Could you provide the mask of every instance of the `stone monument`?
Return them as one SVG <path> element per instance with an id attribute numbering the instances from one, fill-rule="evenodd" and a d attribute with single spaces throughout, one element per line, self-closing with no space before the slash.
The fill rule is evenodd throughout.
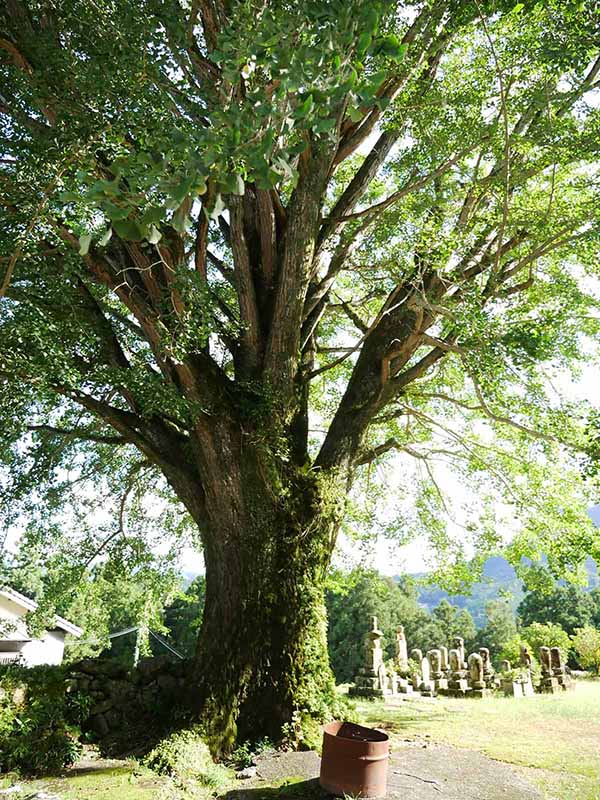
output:
<path id="1" fill-rule="evenodd" d="M 481 657 L 483 665 L 484 680 L 488 689 L 498 688 L 499 682 L 497 678 L 491 661 L 489 648 L 483 647 L 479 649 L 479 654 Z"/>
<path id="2" fill-rule="evenodd" d="M 461 651 L 455 648 L 450 650 L 449 655 L 449 663 L 451 675 L 448 685 L 448 690 L 451 695 L 458 697 L 464 697 L 468 690 L 468 683 L 461 656 Z"/>
<path id="3" fill-rule="evenodd" d="M 427 655 L 431 668 L 431 678 L 433 682 L 435 692 L 444 693 L 448 688 L 448 680 L 442 667 L 442 654 L 440 649 L 435 649 L 428 651 Z"/>
<path id="4" fill-rule="evenodd" d="M 426 656 L 421 659 L 421 683 L 419 688 L 422 695 L 432 697 L 435 693 L 435 689 L 434 684 L 431 678 L 431 666 L 428 658 Z"/>
<path id="5" fill-rule="evenodd" d="M 540 688 L 543 693 L 556 693 L 560 691 L 560 688 L 558 680 L 553 674 L 551 663 L 551 652 L 549 647 L 543 646 L 539 650 L 542 673 Z"/>
<path id="6" fill-rule="evenodd" d="M 419 691 L 422 680 L 421 670 L 422 666 L 423 655 L 421 649 L 416 648 L 411 651 L 411 660 L 415 665 L 411 674 L 412 684 L 414 691 Z"/>
<path id="7" fill-rule="evenodd" d="M 560 648 L 555 646 L 555 647 L 550 648 L 550 665 L 552 674 L 557 680 L 559 685 L 562 690 L 568 690 L 574 688 L 573 682 L 564 664 Z"/>
<path id="8" fill-rule="evenodd" d="M 440 646 L 439 650 L 441 655 L 441 669 L 447 679 L 449 676 L 448 648 L 444 646 Z"/>
<path id="9" fill-rule="evenodd" d="M 404 626 L 399 626 L 396 635 L 396 654 L 395 661 L 397 668 L 396 685 L 396 689 L 392 688 L 393 693 L 400 693 L 407 694 L 412 693 L 413 687 L 409 680 L 410 674 L 408 658 L 407 642 L 404 631 Z"/>
<path id="10" fill-rule="evenodd" d="M 521 646 L 520 651 L 520 661 L 521 665 L 527 669 L 531 669 L 532 663 L 532 659 L 531 655 L 527 646 Z"/>
<path id="11" fill-rule="evenodd" d="M 482 657 L 477 653 L 472 653 L 468 659 L 469 676 L 472 690 L 472 696 L 474 697 L 483 698 L 488 692 L 485 679 L 484 670 L 484 663 Z"/>
<path id="12" fill-rule="evenodd" d="M 355 686 L 350 688 L 349 694 L 353 696 L 382 697 L 389 693 L 388 680 L 385 665 L 383 659 L 383 651 L 381 645 L 383 634 L 378 628 L 378 619 L 374 615 L 371 619 L 371 629 L 368 633 L 365 642 L 365 662 L 355 680 Z"/>
<path id="13" fill-rule="evenodd" d="M 460 637 L 455 637 L 453 640 L 454 645 L 454 649 L 458 650 L 460 654 L 461 670 L 467 670 L 467 664 L 465 658 L 465 652 L 464 639 Z"/>

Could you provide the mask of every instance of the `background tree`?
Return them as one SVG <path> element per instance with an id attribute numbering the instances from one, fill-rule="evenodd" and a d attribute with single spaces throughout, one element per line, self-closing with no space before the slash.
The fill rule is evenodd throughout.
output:
<path id="1" fill-rule="evenodd" d="M 432 620 L 439 625 L 441 635 L 441 639 L 438 644 L 450 643 L 453 638 L 460 637 L 465 639 L 465 645 L 468 649 L 473 643 L 476 635 L 476 628 L 473 619 L 470 614 L 466 609 L 459 609 L 444 599 L 440 603 L 432 612 Z"/>
<path id="2" fill-rule="evenodd" d="M 503 660 L 507 660 L 511 663 L 511 668 L 515 669 L 519 668 L 520 664 L 521 650 L 525 646 L 530 652 L 534 665 L 538 664 L 538 656 L 534 651 L 532 646 L 524 637 L 521 633 L 517 633 L 505 643 L 501 652 L 494 659 L 494 653 L 492 656 L 496 667 L 499 668 Z"/>
<path id="3" fill-rule="evenodd" d="M 131 665 L 136 644 L 136 632 L 125 638 L 109 639 L 109 635 L 133 627 L 142 629 L 142 637 L 137 637 L 142 656 L 150 654 L 151 649 L 148 628 L 160 633 L 168 630 L 163 621 L 163 610 L 177 592 L 181 579 L 171 557 L 162 558 L 152 551 L 144 540 L 119 541 L 117 550 L 112 550 L 101 562 L 90 565 L 82 564 L 80 552 L 73 546 L 73 537 L 58 529 L 50 539 L 47 535 L 47 529 L 31 525 L 23 534 L 20 547 L 15 555 L 4 553 L 0 561 L 0 581 L 36 600 L 39 610 L 26 618 L 32 630 L 46 628 L 57 612 L 85 630 L 82 639 L 67 637 L 65 659 L 71 661 L 102 654 Z M 57 539 L 63 545 L 56 549 Z"/>
<path id="4" fill-rule="evenodd" d="M 582 667 L 592 669 L 596 674 L 600 674 L 600 630 L 590 626 L 586 626 L 578 629 L 572 639 L 572 644 Z"/>
<path id="5" fill-rule="evenodd" d="M 569 634 L 564 631 L 559 625 L 552 623 L 543 623 L 535 622 L 530 625 L 522 629 L 521 634 L 530 645 L 532 649 L 532 653 L 539 661 L 539 651 L 541 646 L 555 647 L 559 647 L 565 661 L 569 656 L 571 649 L 571 640 Z"/>
<path id="6" fill-rule="evenodd" d="M 593 612 L 591 621 L 593 626 L 600 629 L 600 588 L 595 588 L 591 590 L 590 595 L 594 603 L 595 608 Z"/>
<path id="7" fill-rule="evenodd" d="M 164 625 L 168 632 L 168 639 L 178 651 L 187 657 L 192 657 L 195 651 L 202 620 L 205 597 L 205 577 L 201 575 L 195 578 L 184 591 L 180 592 L 164 610 Z"/>
<path id="8" fill-rule="evenodd" d="M 331 664 L 338 683 L 353 682 L 364 661 L 364 644 L 366 635 L 370 627 L 370 616 L 377 615 L 379 627 L 384 633 L 384 650 L 386 660 L 395 657 L 395 635 L 399 625 L 404 625 L 409 647 L 420 645 L 413 644 L 415 633 L 428 619 L 429 615 L 418 606 L 416 589 L 407 583 L 402 587 L 392 578 L 382 576 L 375 570 L 357 568 L 349 572 L 335 571 L 329 580 L 326 601 L 328 621 L 328 645 Z"/>
<path id="9" fill-rule="evenodd" d="M 565 572 L 596 546 L 584 514 L 585 497 L 557 440 L 578 446 L 584 425 L 578 410 L 556 398 L 548 373 L 577 363 L 581 337 L 597 335 L 595 304 L 584 278 L 597 270 L 597 108 L 599 20 L 594 2 L 507 3 L 436 0 L 432 3 L 361 0 L 288 4 L 235 0 L 125 0 L 116 4 L 6 1 L 0 12 L 0 184 L 2 188 L 0 397 L 2 458 L 11 469 L 1 494 L 5 525 L 27 518 L 56 522 L 64 509 L 115 508 L 115 527 L 81 547 L 83 560 L 129 536 L 136 493 L 159 492 L 163 528 L 140 499 L 135 526 L 188 535 L 203 546 L 206 563 L 206 600 L 195 669 L 190 677 L 217 749 L 229 749 L 238 735 L 278 732 L 300 710 L 323 717 L 334 697 L 326 650 L 323 586 L 348 496 L 370 482 L 372 464 L 400 451 L 424 469 L 405 521 L 412 531 L 424 530 L 460 583 L 473 578 L 462 547 L 449 536 L 442 519 L 452 512 L 436 481 L 436 459 L 453 463 L 480 500 L 469 516 L 468 536 L 490 553 L 501 547 L 490 500 L 501 491 L 522 523 L 508 551 L 513 564 L 546 551 L 550 570 Z"/>
<path id="10" fill-rule="evenodd" d="M 495 661 L 506 646 L 517 634 L 516 618 L 509 601 L 499 599 L 486 604 L 486 612 L 487 622 L 484 628 L 477 632 L 476 641 L 476 647 L 488 647 L 492 657 Z"/>
<path id="11" fill-rule="evenodd" d="M 589 624 L 595 612 L 596 608 L 594 597 L 580 586 L 575 585 L 555 586 L 552 591 L 534 590 L 526 594 L 524 598 L 518 607 L 518 612 L 522 625 L 527 627 L 535 623 L 553 623 L 559 626 L 568 634 L 572 635 L 576 628 L 584 627 Z"/>

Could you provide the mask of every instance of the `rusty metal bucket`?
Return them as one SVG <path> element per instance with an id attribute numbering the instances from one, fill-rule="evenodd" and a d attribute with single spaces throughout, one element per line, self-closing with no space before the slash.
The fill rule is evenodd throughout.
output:
<path id="1" fill-rule="evenodd" d="M 347 795 L 364 798 L 377 798 L 385 796 L 387 789 L 387 772 L 389 752 L 389 737 L 383 732 L 351 723 L 338 721 L 330 723 L 324 727 L 322 756 L 319 782 L 322 788 L 334 795 Z"/>

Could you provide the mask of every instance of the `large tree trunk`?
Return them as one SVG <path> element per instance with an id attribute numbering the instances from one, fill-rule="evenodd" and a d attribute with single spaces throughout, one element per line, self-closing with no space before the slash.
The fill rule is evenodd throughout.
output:
<path id="1" fill-rule="evenodd" d="M 312 474 L 265 455 L 265 451 L 248 443 L 235 460 L 227 447 L 222 449 L 218 467 L 207 486 L 207 478 L 203 483 L 207 499 L 207 518 L 202 532 L 205 548 L 206 576 L 206 600 L 193 677 L 203 718 L 211 731 L 212 745 L 216 753 L 230 750 L 235 741 L 267 736 L 277 739 L 283 732 L 298 733 L 308 717 L 323 718 L 334 697 L 334 682 L 328 659 L 324 597 L 324 584 L 336 521 L 323 497 L 321 482 Z"/>

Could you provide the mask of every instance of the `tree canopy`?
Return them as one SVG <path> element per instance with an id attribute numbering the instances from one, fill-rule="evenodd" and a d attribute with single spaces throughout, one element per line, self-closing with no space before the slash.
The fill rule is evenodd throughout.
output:
<path id="1" fill-rule="evenodd" d="M 571 636 L 577 628 L 582 628 L 591 623 L 597 613 L 597 608 L 594 594 L 586 592 L 579 586 L 568 585 L 566 586 L 556 586 L 552 592 L 544 592 L 537 590 L 527 593 L 518 607 L 518 613 L 523 626 L 530 626 L 536 623 L 552 623 L 559 626 Z"/>
<path id="2" fill-rule="evenodd" d="M 545 553 L 552 572 L 575 575 L 584 554 L 598 554 L 573 451 L 584 448 L 589 412 L 560 394 L 560 375 L 572 374 L 597 341 L 599 76 L 600 20 L 595 2 L 516 3 L 493 0 L 255 2 L 251 0 L 6 1 L 0 13 L 0 173 L 2 228 L 0 244 L 0 453 L 9 468 L 0 495 L 6 526 L 32 519 L 49 535 L 69 523 L 77 529 L 78 551 L 87 565 L 104 553 L 132 563 L 145 536 L 168 531 L 204 547 L 207 570 L 201 673 L 224 740 L 232 744 L 236 719 L 270 691 L 273 708 L 290 717 L 293 707 L 315 709 L 325 687 L 323 581 L 342 521 L 354 505 L 358 526 L 427 533 L 432 549 L 453 567 L 457 584 L 477 573 L 465 563 L 472 547 L 489 554 L 505 544 L 501 522 L 519 520 L 506 553 L 515 564 Z M 476 496 L 458 539 L 444 525 L 454 506 L 439 487 L 438 466 L 449 464 Z M 373 472 L 400 452 L 409 496 L 362 502 L 364 486 L 374 487 Z"/>

